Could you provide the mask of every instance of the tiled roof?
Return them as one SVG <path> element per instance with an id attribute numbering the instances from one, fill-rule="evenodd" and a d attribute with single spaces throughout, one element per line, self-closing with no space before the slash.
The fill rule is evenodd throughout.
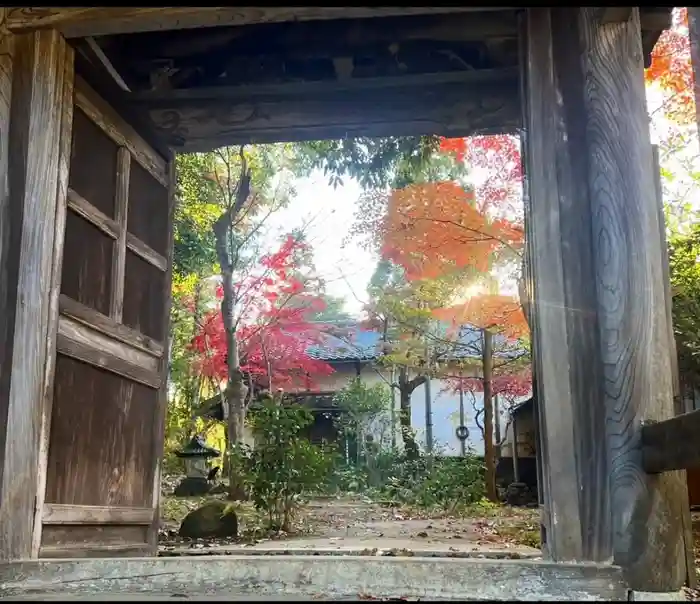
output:
<path id="1" fill-rule="evenodd" d="M 329 362 L 354 361 L 370 361 L 381 357 L 381 334 L 376 331 L 363 329 L 356 324 L 344 323 L 336 326 L 336 336 L 326 332 L 322 337 L 323 342 L 308 348 L 307 353 L 313 358 Z M 479 329 L 463 326 L 458 343 L 446 344 L 449 351 L 444 357 L 449 358 L 467 358 L 481 355 L 481 334 Z M 524 352 L 517 345 L 509 344 L 503 336 L 495 335 L 493 344 L 495 349 L 494 356 L 508 358 L 520 356 Z"/>
<path id="2" fill-rule="evenodd" d="M 337 331 L 339 335 L 323 334 L 321 344 L 308 347 L 307 352 L 312 358 L 325 361 L 360 361 L 377 359 L 380 355 L 381 334 L 377 332 L 363 329 L 356 325 L 339 325 Z"/>

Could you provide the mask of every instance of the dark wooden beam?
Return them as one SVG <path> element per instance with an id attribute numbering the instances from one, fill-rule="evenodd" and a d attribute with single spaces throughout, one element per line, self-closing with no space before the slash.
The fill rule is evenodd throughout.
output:
<path id="1" fill-rule="evenodd" d="M 94 36 L 151 31 L 228 26 L 237 26 L 256 23 L 268 23 L 292 21 L 365 18 L 417 14 L 434 14 L 458 12 L 471 12 L 509 9 L 498 7 L 238 7 L 233 8 L 219 7 L 163 7 L 87 8 L 13 7 L 8 9 L 6 25 L 12 32 L 44 28 L 56 28 L 68 38 Z"/>
<path id="2" fill-rule="evenodd" d="M 225 145 L 325 139 L 364 136 L 389 136 L 438 134 L 445 136 L 463 136 L 478 133 L 515 132 L 521 122 L 517 81 L 484 82 L 480 85 L 456 84 L 415 87 L 400 87 L 371 94 L 365 91 L 343 92 L 322 95 L 251 99 L 247 102 L 219 100 L 164 104 L 147 112 L 162 140 L 182 152 L 203 151 Z"/>
<path id="3" fill-rule="evenodd" d="M 152 125 L 145 115 L 136 111 L 124 102 L 125 91 L 117 84 L 113 78 L 86 45 L 80 42 L 74 44 L 75 50 L 75 73 L 102 97 L 109 100 L 115 111 L 127 122 L 136 129 L 143 139 L 153 147 L 163 157 L 167 156 L 169 152 L 168 147 L 164 145 L 153 131 Z"/>
<path id="4" fill-rule="evenodd" d="M 642 461 L 641 421 L 673 418 L 670 351 L 662 277 L 662 248 L 642 73 L 641 33 L 638 8 L 626 22 L 601 24 L 598 8 L 528 9 L 530 38 L 526 101 L 530 119 L 527 130 L 529 210 L 528 232 L 533 260 L 535 328 L 533 334 L 538 403 L 543 405 L 544 483 L 550 515 L 548 542 L 554 559 L 610 560 L 623 567 L 629 586 L 635 590 L 670 591 L 681 588 L 688 573 L 684 547 L 684 477 L 681 472 L 648 477 Z M 562 493 L 562 483 L 577 491 L 573 502 L 570 493 Z M 572 517 L 580 522 L 577 536 Z"/>
<path id="5" fill-rule="evenodd" d="M 93 37 L 87 37 L 82 41 L 87 48 L 87 52 L 92 54 L 97 62 L 104 68 L 119 88 L 126 92 L 130 92 L 130 88 L 126 83 L 119 72 L 115 68 L 110 60 L 95 40 Z"/>
<path id="6" fill-rule="evenodd" d="M 201 101 L 246 102 L 267 100 L 280 101 L 295 99 L 322 97 L 329 95 L 362 94 L 400 88 L 425 88 L 444 85 L 457 84 L 476 86 L 484 83 L 503 82 L 516 82 L 518 78 L 518 68 L 512 68 L 457 71 L 386 77 L 358 78 L 341 81 L 318 81 L 230 86 L 216 86 L 136 92 L 123 95 L 124 101 L 143 108 L 171 107 L 177 105 L 185 105 Z"/>
<path id="7" fill-rule="evenodd" d="M 41 482 L 42 431 L 46 424 L 45 385 L 50 378 L 56 341 L 55 324 L 60 268 L 54 257 L 62 254 L 62 234 L 54 229 L 64 212 L 67 181 L 69 143 L 72 119 L 72 51 L 57 31 L 46 31 L 14 36 L 0 29 L 0 123 L 3 130 L 0 146 L 0 317 L 0 561 L 31 558 L 33 549 L 35 502 Z"/>
<path id="8" fill-rule="evenodd" d="M 608 450 L 614 562 L 623 566 L 630 587 L 635 590 L 668 591 L 680 589 L 687 577 L 683 526 L 685 475 L 677 472 L 651 478 L 643 471 L 640 428 L 643 420 L 663 421 L 674 416 L 671 374 L 671 352 L 664 306 L 661 241 L 644 84 L 638 9 L 634 8 L 632 18 L 622 23 L 602 25 L 597 22 L 594 8 L 581 8 L 579 17 L 580 59 L 587 76 L 582 86 L 582 105 L 587 116 L 586 132 L 589 190 L 591 209 L 601 363 L 604 379 L 601 400 L 606 412 L 606 437 Z M 642 250 L 639 241 L 646 242 Z"/>
<path id="9" fill-rule="evenodd" d="M 567 153 L 566 144 L 560 126 L 562 116 L 555 76 L 551 16 L 549 9 L 529 9 L 526 17 L 524 51 L 525 70 L 524 81 L 526 170 L 529 193 L 526 221 L 529 267 L 532 296 L 531 325 L 533 344 L 539 420 L 539 454 L 542 460 L 542 488 L 544 499 L 546 554 L 555 561 L 584 559 L 583 553 L 574 425 L 575 405 L 583 393 L 572 391 L 570 358 L 574 344 L 567 330 L 568 300 L 564 269 L 565 250 L 562 223 L 567 217 L 561 205 L 557 167 L 562 152 Z M 598 557 L 587 552 L 589 560 Z"/>
<path id="10" fill-rule="evenodd" d="M 643 462 L 644 470 L 649 473 L 656 474 L 695 467 L 700 467 L 700 409 L 659 422 L 647 424 L 642 427 Z"/>
<path id="11" fill-rule="evenodd" d="M 672 302 L 672 294 L 670 280 L 669 252 L 668 247 L 663 201 L 663 194 L 660 170 L 660 162 L 658 145 L 652 145 L 652 151 L 655 192 L 662 256 L 662 278 L 663 282 L 666 322 L 669 340 L 671 364 L 672 390 L 676 415 L 685 412 L 684 403 L 682 399 L 678 361 L 678 356 L 673 325 Z"/>
<path id="12" fill-rule="evenodd" d="M 231 55 L 250 57 L 279 53 L 314 55 L 334 53 L 350 53 L 357 50 L 425 40 L 446 43 L 462 43 L 515 37 L 517 29 L 517 13 L 512 11 L 481 13 L 466 12 L 383 17 L 379 19 L 343 19 L 323 22 L 307 21 L 255 24 L 245 26 L 161 31 L 103 37 L 100 41 L 109 52 L 113 49 L 123 58 L 137 62 L 167 59 L 182 59 L 224 49 Z"/>

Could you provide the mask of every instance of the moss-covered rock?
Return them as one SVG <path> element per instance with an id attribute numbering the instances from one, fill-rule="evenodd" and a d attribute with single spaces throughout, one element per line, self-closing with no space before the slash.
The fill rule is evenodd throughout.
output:
<path id="1" fill-rule="evenodd" d="M 230 505 L 222 501 L 212 501 L 191 512 L 183 519 L 179 531 L 179 536 L 187 538 L 215 538 L 236 537 L 238 530 L 238 519 Z"/>

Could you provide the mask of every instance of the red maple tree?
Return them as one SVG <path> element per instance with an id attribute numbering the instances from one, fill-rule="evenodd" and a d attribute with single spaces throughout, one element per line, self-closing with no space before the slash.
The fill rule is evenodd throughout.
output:
<path id="1" fill-rule="evenodd" d="M 671 120 L 680 124 L 689 124 L 694 122 L 696 118 L 695 110 L 694 79 L 691 60 L 691 51 L 688 28 L 688 15 L 687 8 L 678 8 L 673 11 L 672 27 L 664 31 L 659 38 L 651 54 L 651 64 L 645 71 L 645 82 L 657 84 L 664 93 L 663 111 L 666 116 Z"/>
<path id="2" fill-rule="evenodd" d="M 263 256 L 252 271 L 234 283 L 236 308 L 236 334 L 241 362 L 241 369 L 258 387 L 291 390 L 312 388 L 314 378 L 331 374 L 334 370 L 331 366 L 310 356 L 307 351 L 309 347 L 322 341 L 326 326 L 308 321 L 308 316 L 325 308 L 323 299 L 309 292 L 303 280 L 297 276 L 297 253 L 306 249 L 306 245 L 289 235 L 276 252 Z M 198 354 L 194 368 L 206 376 L 224 380 L 227 376 L 227 339 L 220 306 L 204 315 L 199 333 L 192 339 L 191 346 Z M 222 288 L 217 286 L 217 298 L 222 299 Z"/>
<path id="3" fill-rule="evenodd" d="M 531 370 L 528 368 L 516 373 L 506 373 L 492 377 L 492 394 L 501 396 L 511 403 L 530 394 L 532 389 L 532 381 Z M 456 377 L 449 380 L 450 388 L 455 392 L 459 390 L 461 384 L 462 392 L 473 392 L 471 393 L 483 392 L 483 379 L 476 377 L 468 377 L 462 378 Z"/>

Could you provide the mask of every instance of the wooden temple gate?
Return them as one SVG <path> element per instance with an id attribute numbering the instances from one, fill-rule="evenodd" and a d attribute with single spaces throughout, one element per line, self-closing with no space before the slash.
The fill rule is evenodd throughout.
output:
<path id="1" fill-rule="evenodd" d="M 157 543 L 158 472 L 164 426 L 174 176 L 172 152 L 206 150 L 225 144 L 365 136 L 520 132 L 525 148 L 528 251 L 540 433 L 545 554 L 555 562 L 586 561 L 619 565 L 630 588 L 660 591 L 677 589 L 692 575 L 684 462 L 650 464 L 651 431 L 642 448 L 643 424 L 668 431 L 674 415 L 659 216 L 642 73 L 644 61 L 670 17 L 668 8 L 427 8 L 201 8 L 2 8 L 0 22 L 0 560 L 154 554 Z M 269 63 L 282 57 L 286 73 L 305 61 L 315 62 L 316 73 L 258 79 L 245 70 L 263 56 Z M 391 51 L 367 60 L 372 45 Z M 244 71 L 250 81 L 233 82 Z"/>

